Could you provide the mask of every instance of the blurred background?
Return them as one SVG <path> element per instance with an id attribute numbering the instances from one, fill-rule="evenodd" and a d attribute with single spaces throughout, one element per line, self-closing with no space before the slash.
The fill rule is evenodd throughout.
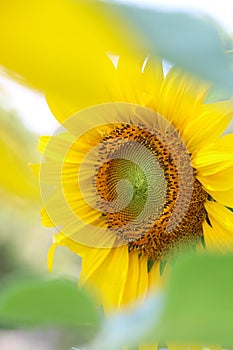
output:
<path id="1" fill-rule="evenodd" d="M 40 155 L 37 150 L 38 135 L 51 135 L 56 129 L 58 123 L 49 110 L 44 97 L 37 92 L 20 85 L 8 77 L 4 71 L 0 71 L 0 148 L 2 160 L 0 190 L 1 199 L 0 204 L 0 278 L 3 279 L 11 274 L 22 271 L 41 273 L 47 271 L 47 254 L 52 241 L 54 230 L 44 228 L 41 224 L 40 212 L 41 204 L 39 189 L 37 181 L 31 173 L 28 163 L 36 163 L 40 161 Z M 70 349 L 75 343 L 75 335 L 62 333 L 54 330 L 27 331 L 0 329 L 0 350 L 7 350 L 43 350 L 51 350 Z M 166 10 L 173 10 L 195 12 L 200 11 L 212 17 L 220 23 L 228 33 L 233 33 L 233 4 L 228 1 L 215 2 L 203 1 L 159 0 L 143 1 L 143 6 L 151 6 Z M 57 249 L 54 264 L 54 274 L 71 277 L 77 279 L 80 271 L 80 258 L 63 247 Z M 141 0 L 122 1 L 120 2 L 137 3 L 141 6 Z"/>
<path id="2" fill-rule="evenodd" d="M 28 163 L 39 163 L 40 155 L 37 149 L 39 135 L 46 134 L 52 134 L 56 127 L 57 122 L 50 112 L 42 95 L 12 81 L 2 72 L 0 79 L 0 149 L 2 164 L 0 178 L 0 199 L 0 283 L 13 274 L 26 273 L 36 274 L 47 273 L 47 253 L 52 242 L 54 230 L 42 227 L 40 215 L 41 203 L 38 181 L 31 172 Z M 52 330 L 29 331 L 0 329 L 0 350 L 26 350 L 33 349 L 37 350 L 70 349 L 75 343 L 75 336 Z M 80 268 L 80 258 L 65 248 L 58 247 L 55 257 L 54 268 L 54 274 L 78 279 Z"/>

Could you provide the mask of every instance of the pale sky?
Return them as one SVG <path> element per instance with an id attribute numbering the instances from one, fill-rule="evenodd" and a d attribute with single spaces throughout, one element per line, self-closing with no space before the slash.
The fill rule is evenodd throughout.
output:
<path id="1" fill-rule="evenodd" d="M 58 124 L 49 109 L 43 96 L 12 81 L 8 78 L 0 71 L 0 106 L 9 109 L 14 109 L 28 128 L 39 134 L 51 134 L 56 128 Z M 233 33 L 233 2 L 229 0 L 214 0 L 210 1 L 206 0 L 121 0 L 121 2 L 128 3 L 137 3 L 141 6 L 148 6 L 166 10 L 176 10 L 183 11 L 187 10 L 192 11 L 198 11 L 207 14 L 212 17 L 223 26 L 223 27 L 229 34 Z"/>

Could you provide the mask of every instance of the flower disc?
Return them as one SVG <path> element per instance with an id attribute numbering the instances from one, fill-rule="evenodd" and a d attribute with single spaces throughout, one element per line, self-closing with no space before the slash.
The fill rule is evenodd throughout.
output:
<path id="1" fill-rule="evenodd" d="M 46 182 L 52 184 L 52 192 L 42 185 L 42 195 L 47 213 L 53 223 L 64 235 L 81 244 L 96 247 L 110 247 L 127 244 L 130 250 L 137 250 L 151 258 L 160 257 L 177 244 L 198 239 L 202 236 L 201 226 L 205 216 L 204 202 L 206 198 L 206 194 L 194 176 L 189 154 L 179 134 L 167 120 L 151 109 L 128 103 L 112 103 L 97 106 L 81 111 L 64 122 L 63 126 L 45 145 L 44 156 L 45 160 L 42 164 L 40 174 L 42 183 Z"/>

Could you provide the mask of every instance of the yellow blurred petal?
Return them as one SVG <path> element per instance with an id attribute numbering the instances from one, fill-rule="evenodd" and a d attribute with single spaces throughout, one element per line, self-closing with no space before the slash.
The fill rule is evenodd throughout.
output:
<path id="1" fill-rule="evenodd" d="M 214 143 L 195 152 L 192 157 L 193 158 L 192 163 L 193 167 L 197 169 L 197 177 L 207 191 L 221 191 L 228 190 L 233 188 L 233 180 L 232 176 L 233 168 L 233 135 L 226 135 Z"/>
<path id="2" fill-rule="evenodd" d="M 111 63 L 111 70 L 109 68 L 108 79 L 104 85 L 103 84 L 95 88 L 95 90 L 91 91 L 89 86 L 85 92 L 82 87 L 82 92 L 76 94 L 67 87 L 69 95 L 63 94 L 63 96 L 53 95 L 49 93 L 46 94 L 46 99 L 51 110 L 58 120 L 62 122 L 80 110 L 99 104 L 111 102 L 128 102 L 143 105 L 147 105 L 152 97 L 152 93 L 157 85 L 153 86 L 152 90 L 148 92 L 148 88 L 152 88 L 152 83 L 150 80 L 150 86 L 146 86 L 145 80 L 149 81 L 148 73 L 144 76 L 142 72 L 142 63 L 145 58 L 131 57 L 128 55 L 121 55 L 118 62 L 117 69 Z M 156 81 L 152 75 L 151 80 L 156 83 Z M 158 72 L 154 72 L 155 77 Z"/>
<path id="3" fill-rule="evenodd" d="M 119 83 L 120 93 L 119 97 L 115 92 L 112 100 L 120 102 L 128 102 L 138 104 L 144 106 L 148 104 L 151 99 L 151 95 L 143 91 L 143 78 L 142 67 L 145 57 L 142 56 L 132 57 L 121 55 L 118 62 L 117 69 L 117 75 Z"/>
<path id="4" fill-rule="evenodd" d="M 227 135 L 221 138 L 214 143 L 208 146 L 196 151 L 192 156 L 192 163 L 193 167 L 197 169 L 197 178 L 203 185 L 207 190 L 214 191 L 220 191 L 227 190 L 233 187 L 232 179 L 233 163 L 233 134 Z"/>
<path id="5" fill-rule="evenodd" d="M 134 41 L 130 41 L 131 35 L 129 30 L 123 36 L 120 28 L 116 29 L 114 22 L 114 16 L 93 2 L 64 0 L 31 0 L 23 0 L 19 2 L 15 0 L 0 3 L 0 30 L 4 35 L 1 42 L 0 53 L 0 64 L 10 71 L 16 73 L 14 77 L 22 76 L 28 83 L 41 90 L 54 91 L 61 95 L 66 92 L 67 87 L 81 95 L 84 89 L 86 94 L 88 89 L 94 93 L 97 87 L 106 81 L 110 69 L 110 62 L 105 52 L 119 52 L 131 45 Z"/>
<path id="6" fill-rule="evenodd" d="M 208 190 L 207 192 L 218 202 L 226 206 L 233 208 L 233 188 L 232 188 L 225 191 L 212 191 Z"/>
<path id="7" fill-rule="evenodd" d="M 141 83 L 143 91 L 147 92 L 150 97 L 151 95 L 151 98 L 147 106 L 148 107 L 155 110 L 155 111 L 159 111 L 161 107 L 160 106 L 160 98 L 161 88 L 163 84 L 164 80 L 163 68 L 162 61 L 163 60 L 158 57 L 149 57 L 145 65 L 143 72 L 142 83 Z"/>
<path id="8" fill-rule="evenodd" d="M 203 228 L 204 238 L 205 244 L 208 251 L 212 251 L 218 253 L 223 253 L 223 254 L 227 252 L 232 251 L 233 247 L 233 241 L 232 232 L 230 232 L 226 230 L 221 226 L 217 224 L 216 223 L 216 222 L 212 220 L 211 225 L 212 223 L 212 227 L 205 221 L 203 224 Z"/>
<path id="9" fill-rule="evenodd" d="M 43 226 L 48 227 L 54 227 L 54 223 L 51 220 L 47 213 L 46 209 L 43 207 L 41 211 L 41 222 Z"/>
<path id="10" fill-rule="evenodd" d="M 205 204 L 205 207 L 209 216 L 211 220 L 215 220 L 222 226 L 233 232 L 233 213 L 228 209 L 222 205 L 220 203 L 211 201 L 207 201 Z"/>
<path id="11" fill-rule="evenodd" d="M 223 101 L 210 104 L 204 104 L 199 107 L 195 114 L 193 114 L 191 119 L 187 121 L 187 122 L 181 135 L 185 142 L 186 146 L 190 153 L 201 148 L 206 145 L 217 140 L 226 129 L 232 118 L 233 106 L 232 101 Z"/>
<path id="12" fill-rule="evenodd" d="M 78 86 L 79 80 L 77 82 L 76 87 L 72 86 L 67 86 L 65 93 L 61 94 L 56 94 L 50 91 L 46 91 L 46 99 L 50 109 L 58 121 L 62 123 L 67 119 L 79 111 L 99 104 L 111 102 L 113 100 L 111 90 L 115 93 L 117 88 L 116 89 L 115 78 L 116 80 L 113 64 L 108 62 L 111 66 L 112 72 L 108 72 L 108 79 L 110 80 L 103 84 L 100 80 L 95 82 L 95 88 L 93 89 L 91 84 L 86 87 L 82 87 Z M 92 81 L 93 77 L 89 79 Z"/>
<path id="13" fill-rule="evenodd" d="M 72 248 L 71 250 L 77 254 L 81 254 L 83 251 L 84 247 L 68 239 L 63 235 L 60 233 L 56 235 L 54 235 L 53 240 L 53 244 L 50 246 L 47 257 L 47 263 L 48 269 L 51 273 L 52 272 L 54 260 L 55 251 L 57 247 L 57 246 L 62 245 L 68 246 L 69 248 L 73 247 Z"/>
<path id="14" fill-rule="evenodd" d="M 207 174 L 210 175 L 222 170 L 230 166 L 232 166 L 233 162 L 233 134 L 229 134 L 222 137 L 214 143 L 202 148 L 195 151 L 192 156 L 192 163 L 195 168 L 203 175 Z"/>
<path id="15" fill-rule="evenodd" d="M 40 136 L 38 146 L 38 151 L 42 154 L 44 153 L 49 141 L 52 139 L 50 136 Z"/>
<path id="16" fill-rule="evenodd" d="M 208 87 L 204 84 L 200 84 L 200 81 L 178 69 L 177 67 L 173 67 L 169 72 L 166 77 L 161 87 L 158 110 L 157 111 L 172 122 L 177 129 L 183 131 L 184 128 L 188 121 L 192 120 L 194 115 L 196 114 L 200 106 L 203 102 L 206 96 L 208 91 Z"/>
<path id="17" fill-rule="evenodd" d="M 154 263 L 149 273 L 148 280 L 148 282 L 149 290 L 152 291 L 160 290 L 162 286 L 162 281 L 160 273 L 160 262 L 159 260 L 155 262 Z"/>
<path id="18" fill-rule="evenodd" d="M 150 56 L 147 61 L 145 65 L 145 67 L 143 71 L 142 82 L 142 89 L 152 95 L 155 100 L 157 100 L 159 96 L 160 90 L 164 80 L 162 61 L 163 60 L 158 57 Z"/>
<path id="19" fill-rule="evenodd" d="M 197 178 L 201 183 L 204 187 L 207 192 L 212 191 L 228 191 L 228 190 L 233 188 L 233 175 L 232 177 L 233 171 L 233 166 L 229 167 L 228 166 L 225 170 L 214 173 L 216 174 L 210 175 L 203 175 L 200 171 L 200 175 L 198 174 L 197 173 Z"/>
<path id="20" fill-rule="evenodd" d="M 47 261 L 48 269 L 51 273 L 52 272 L 54 259 L 55 249 L 56 251 L 57 244 L 53 243 L 50 247 L 48 252 Z"/>
<path id="21" fill-rule="evenodd" d="M 30 156 L 29 155 L 28 149 L 26 146 L 26 142 L 22 142 L 22 140 L 19 134 L 18 126 L 10 125 L 5 118 L 5 115 L 1 116 L 0 129 L 0 154 L 1 160 L 0 183 L 0 188 L 9 193 L 26 198 L 35 199 L 39 199 L 39 191 L 36 180 L 33 175 L 30 169 L 28 160 Z"/>
<path id="22" fill-rule="evenodd" d="M 89 277 L 85 284 L 91 288 L 94 286 L 97 288 L 100 294 L 104 309 L 106 311 L 114 310 L 120 306 L 126 282 L 128 271 L 128 266 L 129 256 L 128 249 L 127 245 L 125 246 L 121 246 L 116 248 L 112 248 L 110 252 L 97 269 L 93 269 L 93 273 Z M 87 262 L 85 262 L 85 257 L 83 263 L 85 264 L 84 271 L 82 271 L 82 275 L 84 279 L 89 270 L 89 266 L 93 264 L 91 262 L 86 255 Z"/>
<path id="23" fill-rule="evenodd" d="M 128 274 L 121 303 L 123 304 L 121 305 L 126 305 L 132 302 L 136 301 L 137 293 L 137 288 L 139 277 L 139 260 L 138 253 L 136 252 L 131 252 L 129 253 Z"/>
<path id="24" fill-rule="evenodd" d="M 148 288 L 148 257 L 144 256 L 141 256 L 139 260 L 139 276 L 137 290 L 138 300 L 139 300 L 145 296 L 147 292 Z"/>
<path id="25" fill-rule="evenodd" d="M 140 350 L 157 350 L 158 346 L 158 344 L 154 344 L 152 345 L 141 345 L 137 348 Z"/>
<path id="26" fill-rule="evenodd" d="M 40 163 L 38 164 L 29 164 L 29 166 L 33 173 L 36 178 L 39 179 L 40 172 L 40 168 L 41 164 Z"/>
<path id="27" fill-rule="evenodd" d="M 167 347 L 168 345 L 168 350 L 189 350 L 189 346 L 183 345 L 169 344 L 168 342 Z"/>
<path id="28" fill-rule="evenodd" d="M 88 248 L 84 251 L 82 263 L 82 269 L 80 277 L 80 285 L 82 285 L 86 283 L 86 282 L 105 260 L 112 250 L 107 248 L 101 248 L 103 249 L 98 248 L 86 247 Z"/>
<path id="29" fill-rule="evenodd" d="M 83 246 L 85 245 L 80 244 L 73 240 L 67 237 L 61 233 L 54 235 L 54 244 L 58 246 L 64 246 L 68 247 L 71 251 L 81 256 L 85 253 L 88 248 L 89 247 Z"/>
<path id="30" fill-rule="evenodd" d="M 221 252 L 233 251 L 233 214 L 231 211 L 220 204 L 215 202 L 207 202 L 205 205 L 211 225 L 212 226 L 211 237 L 208 236 L 207 238 L 210 243 L 209 243 L 213 249 L 219 250 Z M 211 234 L 210 233 L 210 229 L 209 231 L 207 227 L 207 235 Z M 205 234 L 205 230 L 203 235 L 206 241 Z"/>

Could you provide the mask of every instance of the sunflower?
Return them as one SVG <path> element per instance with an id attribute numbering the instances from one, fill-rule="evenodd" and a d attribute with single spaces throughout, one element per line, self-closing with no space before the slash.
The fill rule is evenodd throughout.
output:
<path id="1" fill-rule="evenodd" d="M 161 288 L 174 256 L 183 248 L 203 249 L 225 252 L 233 248 L 233 214 L 227 207 L 233 207 L 233 134 L 222 136 L 232 117 L 232 102 L 224 100 L 212 103 L 204 103 L 211 87 L 174 66 L 164 77 L 162 61 L 158 58 L 135 59 L 120 57 L 117 64 L 113 64 L 108 85 L 83 100 L 78 95 L 69 100 L 69 89 L 66 98 L 48 95 L 47 100 L 52 111 L 63 127 L 52 137 L 40 137 L 39 149 L 44 156 L 42 164 L 33 166 L 35 172 L 39 172 L 44 202 L 42 221 L 45 226 L 56 227 L 58 231 L 49 253 L 49 267 L 51 270 L 55 246 L 65 246 L 82 257 L 80 284 L 96 290 L 105 311 L 109 312 L 144 299 L 150 291 Z"/>

